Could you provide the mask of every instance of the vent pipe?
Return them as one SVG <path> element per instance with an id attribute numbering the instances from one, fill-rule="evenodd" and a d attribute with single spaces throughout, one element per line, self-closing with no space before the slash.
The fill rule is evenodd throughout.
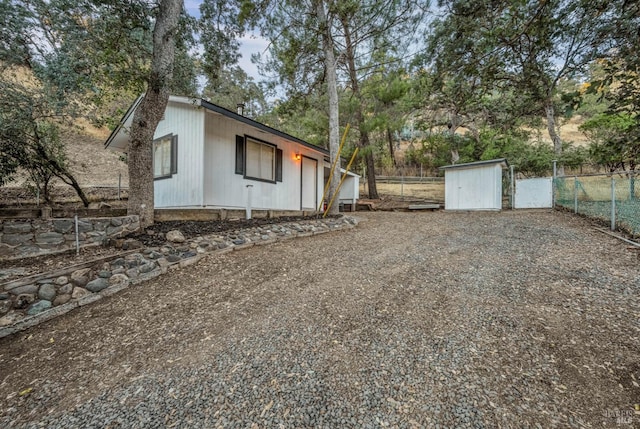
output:
<path id="1" fill-rule="evenodd" d="M 237 114 L 241 116 L 243 116 L 245 105 L 244 103 L 238 103 L 237 106 Z"/>

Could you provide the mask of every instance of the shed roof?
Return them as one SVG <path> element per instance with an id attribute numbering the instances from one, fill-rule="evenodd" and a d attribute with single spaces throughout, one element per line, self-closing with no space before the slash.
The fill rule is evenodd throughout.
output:
<path id="1" fill-rule="evenodd" d="M 501 168 L 507 168 L 509 165 L 506 158 L 499 158 L 501 159 L 487 160 L 474 162 L 461 164 L 457 164 L 439 167 L 440 171 L 441 170 L 466 169 L 475 168 L 493 165 L 497 164 L 501 164 Z"/>
<path id="2" fill-rule="evenodd" d="M 328 156 L 329 152 L 328 150 L 312 144 L 298 138 L 249 118 L 241 115 L 205 100 L 200 98 L 195 98 L 174 96 L 170 96 L 169 102 L 199 106 L 228 118 L 251 126 L 268 133 L 299 144 L 318 152 Z M 105 148 L 114 147 L 119 146 L 113 144 L 116 140 L 120 140 L 124 137 L 121 133 L 123 132 L 123 127 L 131 122 L 134 113 L 143 98 L 141 95 L 129 108 L 105 142 Z"/>

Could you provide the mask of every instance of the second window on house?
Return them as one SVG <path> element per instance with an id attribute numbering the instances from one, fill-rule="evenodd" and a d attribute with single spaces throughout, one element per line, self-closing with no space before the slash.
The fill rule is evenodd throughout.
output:
<path id="1" fill-rule="evenodd" d="M 153 163 L 154 179 L 170 178 L 172 175 L 177 173 L 177 136 L 175 135 L 171 134 L 160 138 L 153 141 Z"/>
<path id="2" fill-rule="evenodd" d="M 276 150 L 275 146 L 257 141 L 247 137 L 246 140 L 246 166 L 245 175 L 246 177 L 269 181 L 275 181 L 275 170 Z"/>

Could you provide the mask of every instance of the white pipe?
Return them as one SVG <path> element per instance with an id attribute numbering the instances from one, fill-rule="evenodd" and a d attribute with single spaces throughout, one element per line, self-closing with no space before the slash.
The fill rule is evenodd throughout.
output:
<path id="1" fill-rule="evenodd" d="M 247 196 L 246 215 L 246 219 L 251 219 L 252 217 L 252 189 L 253 185 L 246 185 L 247 189 Z"/>

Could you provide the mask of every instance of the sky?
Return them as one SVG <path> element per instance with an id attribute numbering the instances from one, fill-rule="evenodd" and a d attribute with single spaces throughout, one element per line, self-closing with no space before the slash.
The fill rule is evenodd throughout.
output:
<path id="1" fill-rule="evenodd" d="M 251 56 L 255 53 L 263 53 L 267 48 L 268 44 L 267 40 L 258 36 L 247 34 L 239 40 L 240 44 L 240 51 L 241 57 L 238 63 L 243 70 L 257 82 L 262 79 L 255 64 L 251 63 Z M 199 6 L 202 2 L 202 0 L 184 0 L 185 7 L 188 13 L 195 17 L 200 17 Z"/>

